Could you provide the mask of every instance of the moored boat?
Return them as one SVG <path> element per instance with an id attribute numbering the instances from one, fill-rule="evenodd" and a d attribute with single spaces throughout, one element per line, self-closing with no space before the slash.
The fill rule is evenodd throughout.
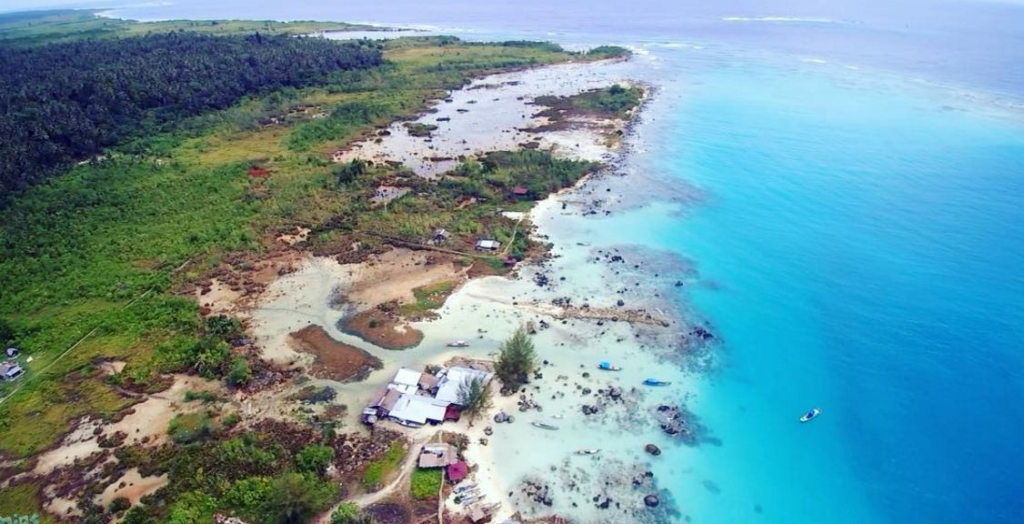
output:
<path id="1" fill-rule="evenodd" d="M 558 426 L 542 421 L 535 421 L 530 424 L 536 427 L 543 429 L 550 430 L 558 430 L 559 428 Z"/>
<path id="2" fill-rule="evenodd" d="M 452 341 L 447 344 L 448 347 L 456 347 L 458 348 L 467 347 L 470 345 L 464 340 L 454 340 L 456 341 Z"/>
<path id="3" fill-rule="evenodd" d="M 611 363 L 607 361 L 603 361 L 599 363 L 599 369 L 609 371 L 620 371 L 622 367 Z"/>
<path id="4" fill-rule="evenodd" d="M 583 449 L 575 451 L 575 454 L 580 455 L 591 455 L 598 454 L 601 450 L 596 448 L 592 448 L 590 449 Z"/>
<path id="5" fill-rule="evenodd" d="M 643 381 L 643 385 L 652 386 L 667 386 L 672 383 L 669 381 L 665 381 L 652 378 L 648 378 Z"/>
<path id="6" fill-rule="evenodd" d="M 812 410 L 806 413 L 800 417 L 799 422 L 804 423 L 809 422 L 817 417 L 821 414 L 821 410 L 818 408 L 813 408 Z"/>

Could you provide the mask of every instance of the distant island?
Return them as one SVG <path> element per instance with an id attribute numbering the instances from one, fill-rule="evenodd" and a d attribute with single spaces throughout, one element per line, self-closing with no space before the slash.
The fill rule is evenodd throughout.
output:
<path id="1" fill-rule="evenodd" d="M 259 33 L 269 35 L 278 34 L 299 35 L 328 32 L 364 31 L 390 31 L 394 29 L 373 25 L 318 21 L 224 20 L 175 20 L 144 22 L 102 16 L 107 11 L 94 9 L 74 10 L 63 10 L 20 12 L 0 14 L 0 46 L 28 46 L 60 42 L 140 36 L 179 31 L 220 36 Z"/>

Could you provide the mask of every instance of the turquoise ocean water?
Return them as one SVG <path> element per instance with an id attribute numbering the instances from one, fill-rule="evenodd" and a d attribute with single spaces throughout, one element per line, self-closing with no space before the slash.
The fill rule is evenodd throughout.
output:
<path id="1" fill-rule="evenodd" d="M 691 407 L 719 443 L 683 450 L 658 466 L 658 478 L 667 478 L 685 519 L 703 523 L 1024 522 L 1024 456 L 1017 443 L 1024 434 L 1024 108 L 1024 8 L 1006 3 L 962 2 L 859 3 L 779 2 L 641 2 L 628 8 L 608 1 L 548 3 L 402 2 L 385 4 L 313 2 L 285 6 L 267 2 L 182 3 L 128 7 L 115 13 L 139 18 L 216 17 L 311 18 L 433 25 L 468 38 L 507 36 L 587 44 L 611 42 L 632 45 L 642 52 L 637 68 L 660 89 L 644 118 L 638 151 L 629 161 L 635 182 L 620 182 L 617 190 L 645 191 L 646 206 L 599 219 L 610 243 L 639 243 L 682 255 L 695 263 L 701 278 L 679 296 L 695 314 L 707 319 L 723 340 L 719 368 L 703 377 Z M 812 424 L 800 425 L 795 418 L 815 405 L 825 414 Z M 682 202 L 663 197 L 682 187 L 701 198 Z"/>

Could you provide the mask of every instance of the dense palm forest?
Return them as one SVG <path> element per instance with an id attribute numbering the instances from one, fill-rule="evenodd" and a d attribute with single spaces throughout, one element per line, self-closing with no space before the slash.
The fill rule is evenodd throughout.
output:
<path id="1" fill-rule="evenodd" d="M 186 32 L 132 38 L 67 43 L 20 49 L 0 47 L 0 167 L 0 207 L 6 196 L 50 177 L 75 161 L 89 158 L 126 139 L 155 131 L 183 118 L 232 106 L 245 96 L 265 93 L 285 87 L 302 87 L 321 81 L 335 71 L 374 67 L 383 63 L 379 45 L 368 42 L 337 42 L 324 39 L 277 36 L 213 37 Z"/>

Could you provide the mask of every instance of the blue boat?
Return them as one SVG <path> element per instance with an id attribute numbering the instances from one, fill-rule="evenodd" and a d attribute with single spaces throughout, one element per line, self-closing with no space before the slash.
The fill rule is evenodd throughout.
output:
<path id="1" fill-rule="evenodd" d="M 652 386 L 667 386 L 671 384 L 671 382 L 650 378 L 648 378 L 643 381 L 643 385 Z"/>
<path id="2" fill-rule="evenodd" d="M 603 361 L 599 363 L 599 369 L 603 370 L 612 371 L 619 371 L 622 369 L 620 366 L 614 365 L 607 361 Z"/>

